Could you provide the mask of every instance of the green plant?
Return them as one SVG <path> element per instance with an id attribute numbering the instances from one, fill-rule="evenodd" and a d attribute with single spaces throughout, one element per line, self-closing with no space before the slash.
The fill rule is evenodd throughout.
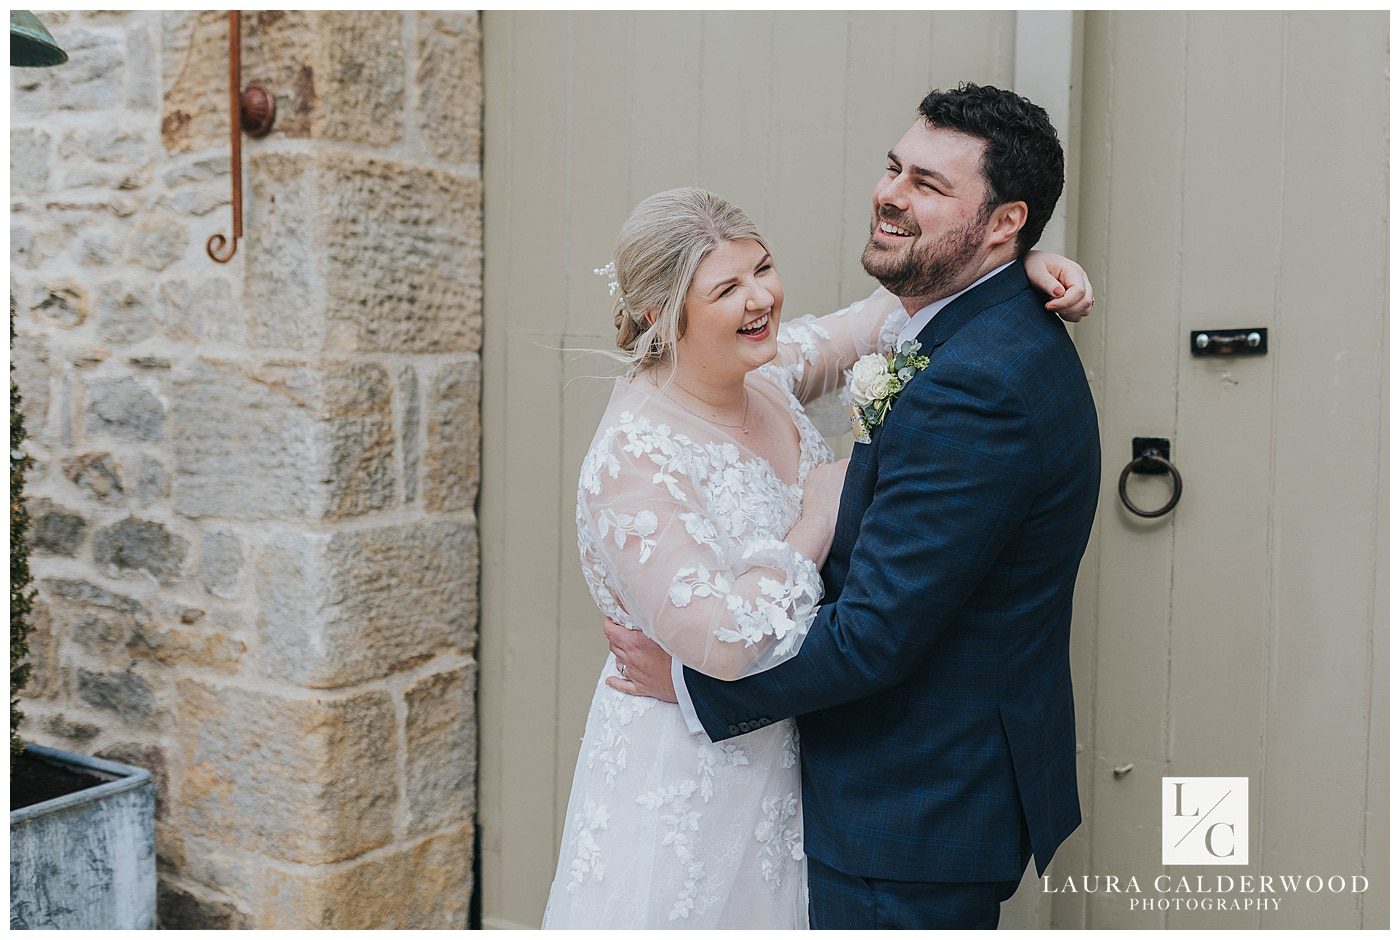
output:
<path id="1" fill-rule="evenodd" d="M 10 514 L 11 577 L 10 586 L 10 747 L 12 756 L 23 752 L 25 745 L 19 734 L 19 726 L 24 714 L 18 707 L 18 698 L 29 676 L 31 665 L 28 660 L 30 634 L 32 627 L 29 618 L 34 593 L 30 588 L 29 555 L 27 538 L 29 519 L 24 500 L 24 476 L 33 459 L 21 449 L 26 438 L 21 409 L 21 396 L 13 378 L 14 365 L 12 356 L 10 387 L 10 485 L 11 491 Z M 10 310 L 10 337 L 12 351 L 14 347 L 14 301 L 12 296 Z"/>

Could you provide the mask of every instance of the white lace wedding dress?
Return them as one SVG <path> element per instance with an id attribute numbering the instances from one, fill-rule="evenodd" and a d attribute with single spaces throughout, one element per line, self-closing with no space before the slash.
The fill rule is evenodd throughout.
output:
<path id="1" fill-rule="evenodd" d="M 748 377 L 749 395 L 784 404 L 796 428 L 799 451 L 796 480 L 786 481 L 743 435 L 696 417 L 642 378 L 619 381 L 581 470 L 576 510 L 584 577 L 600 610 L 622 624 L 645 632 L 688 666 L 720 678 L 735 679 L 770 668 L 797 653 L 823 591 L 817 567 L 782 540 L 801 514 L 802 482 L 809 469 L 834 457 L 802 405 L 837 386 L 858 356 L 891 345 L 908 316 L 882 289 L 865 301 L 823 318 L 803 317 L 780 326 L 778 358 Z M 689 733 L 678 705 L 618 693 L 604 684 L 617 670 L 610 654 L 596 686 L 574 775 L 558 864 L 543 922 L 544 928 L 806 928 L 807 912 L 797 735 L 792 720 L 780 721 L 721 744 Z"/>

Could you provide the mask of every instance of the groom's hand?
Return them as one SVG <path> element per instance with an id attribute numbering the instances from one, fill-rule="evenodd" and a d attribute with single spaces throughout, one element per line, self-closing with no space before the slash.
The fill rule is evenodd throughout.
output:
<path id="1" fill-rule="evenodd" d="M 665 650 L 638 630 L 631 630 L 609 619 L 605 619 L 604 630 L 611 650 L 616 659 L 621 675 L 607 678 L 606 684 L 615 690 L 633 695 L 650 697 L 673 703 L 677 700 L 671 676 L 671 657 Z"/>

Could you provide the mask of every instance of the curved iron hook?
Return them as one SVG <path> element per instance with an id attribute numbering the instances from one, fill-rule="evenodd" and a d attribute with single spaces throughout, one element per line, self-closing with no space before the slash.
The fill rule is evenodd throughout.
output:
<path id="1" fill-rule="evenodd" d="M 237 241 L 226 238 L 222 233 L 216 233 L 207 240 L 206 247 L 206 252 L 211 259 L 219 263 L 228 263 L 237 251 Z M 225 246 L 229 246 L 226 254 L 221 254 Z"/>
<path id="2" fill-rule="evenodd" d="M 216 233 L 207 240 L 206 250 L 210 258 L 218 263 L 227 263 L 235 256 L 242 233 L 242 217 L 241 124 L 240 90 L 241 74 L 240 48 L 241 44 L 241 11 L 229 11 L 228 50 L 231 123 L 230 129 L 232 197 L 232 239 Z M 227 254 L 219 253 L 227 246 Z"/>

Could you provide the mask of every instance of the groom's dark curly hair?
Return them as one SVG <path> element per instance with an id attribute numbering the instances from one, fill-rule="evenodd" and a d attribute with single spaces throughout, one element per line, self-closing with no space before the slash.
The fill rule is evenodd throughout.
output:
<path id="1" fill-rule="evenodd" d="M 965 82 L 953 90 L 932 90 L 919 105 L 919 114 L 932 126 L 960 132 L 987 142 L 981 168 L 989 190 L 983 213 L 987 218 L 996 207 L 1007 202 L 1024 201 L 1028 208 L 1027 220 L 1017 236 L 1017 254 L 1022 257 L 1036 244 L 1052 214 L 1064 184 L 1064 156 L 1057 134 L 1045 110 L 1015 93 L 998 88 Z"/>

